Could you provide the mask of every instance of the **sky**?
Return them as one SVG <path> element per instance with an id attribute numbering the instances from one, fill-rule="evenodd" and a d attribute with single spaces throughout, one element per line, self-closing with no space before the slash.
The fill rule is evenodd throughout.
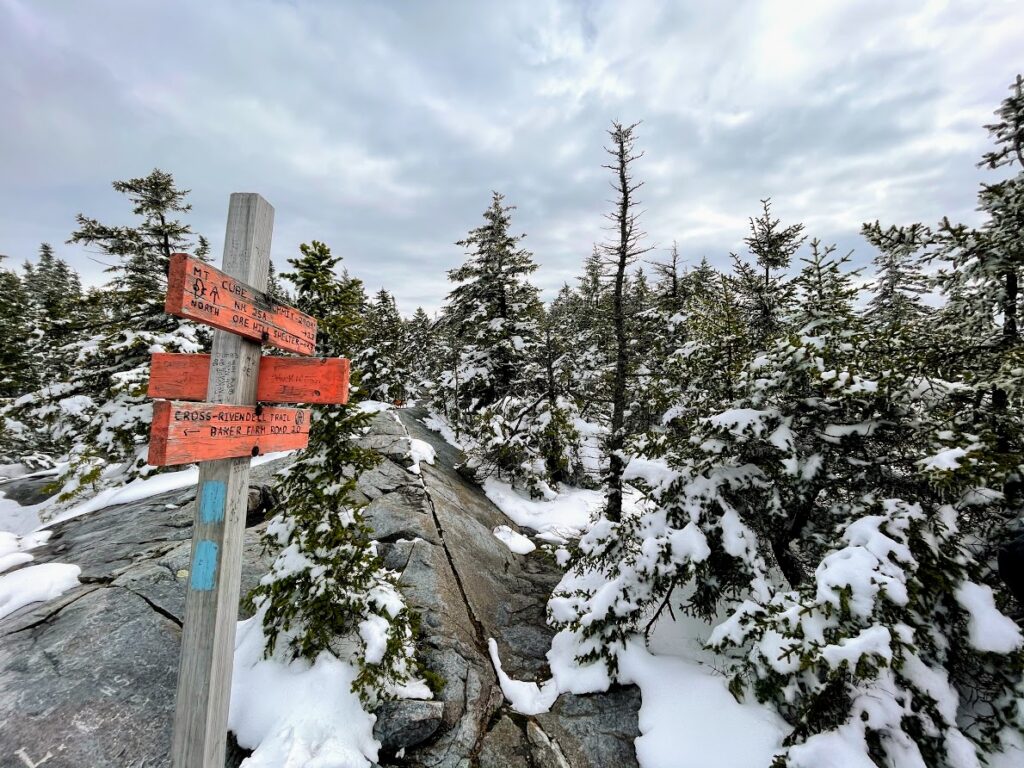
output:
<path id="1" fill-rule="evenodd" d="M 480 223 L 494 189 L 517 207 L 512 222 L 540 266 L 533 279 L 549 299 L 562 283 L 573 280 L 603 229 L 612 194 L 604 150 L 610 121 L 636 122 L 642 158 L 635 163 L 651 259 L 660 259 L 675 240 L 685 261 L 728 265 L 730 251 L 742 251 L 749 218 L 767 196 L 784 224 L 804 221 L 808 234 L 854 251 L 854 263 L 868 265 L 873 254 L 858 233 L 862 221 L 934 223 L 943 216 L 973 224 L 977 184 L 992 177 L 975 165 L 989 145 L 984 126 L 1024 65 L 1024 4 L 1018 0 L 965 2 L 735 0 L 728 2 L 506 0 L 499 2 L 268 0 L 0 0 L 0 252 L 20 263 L 47 241 L 93 285 L 103 280 L 103 255 L 65 244 L 79 211 L 109 224 L 131 224 L 130 208 L 109 182 L 164 169 L 191 193 L 190 225 L 209 238 L 219 261 L 229 193 L 260 192 L 276 209 L 272 257 L 279 270 L 310 239 L 324 240 L 371 292 L 386 286 L 407 315 L 418 305 L 435 311 L 449 289 L 445 274 L 465 257 L 455 242 Z"/>

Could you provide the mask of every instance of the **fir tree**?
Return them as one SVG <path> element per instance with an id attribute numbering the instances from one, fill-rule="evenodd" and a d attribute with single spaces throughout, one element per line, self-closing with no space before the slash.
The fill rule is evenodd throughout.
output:
<path id="1" fill-rule="evenodd" d="M 383 568 L 362 515 L 352 498 L 359 474 L 377 463 L 379 457 L 353 442 L 366 428 L 369 416 L 353 404 L 316 407 L 308 445 L 288 471 L 281 487 L 281 512 L 269 523 L 263 543 L 278 554 L 272 568 L 250 597 L 262 616 L 268 658 L 278 652 L 312 660 L 325 651 L 346 658 L 351 654 L 360 669 L 352 687 L 369 704 L 392 695 L 415 672 L 414 649 L 409 612 L 396 586 L 398 575 Z M 301 257 L 289 260 L 294 270 L 284 276 L 296 287 L 297 308 L 318 318 L 317 355 L 353 357 L 363 345 L 366 331 L 363 313 L 366 302 L 361 281 L 335 272 L 339 261 L 322 242 L 301 245 Z M 355 642 L 356 652 L 346 651 Z"/>
<path id="2" fill-rule="evenodd" d="M 441 322 L 451 335 L 457 354 L 454 366 L 442 376 L 436 396 L 453 404 L 456 426 L 465 427 L 472 423 L 476 414 L 526 385 L 536 374 L 536 365 L 529 372 L 523 369 L 523 361 L 535 361 L 541 305 L 538 290 L 526 279 L 537 269 L 530 252 L 519 246 L 523 236 L 509 233 L 513 207 L 503 204 L 503 196 L 495 192 L 490 206 L 484 214 L 485 222 L 457 244 L 467 249 L 467 260 L 462 266 L 449 272 L 449 279 L 457 285 L 448 295 Z"/>
<path id="3" fill-rule="evenodd" d="M 26 273 L 25 284 L 31 298 L 33 320 L 35 325 L 34 336 L 35 353 L 41 362 L 43 379 L 47 381 L 64 381 L 72 372 L 76 342 L 90 330 L 79 275 L 64 261 L 56 257 L 50 244 L 42 243 L 36 264 Z"/>
<path id="4" fill-rule="evenodd" d="M 408 359 L 410 380 L 414 387 L 414 391 L 418 392 L 433 380 L 438 370 L 438 365 L 436 343 L 433 331 L 433 322 L 422 307 L 417 307 L 412 318 L 405 322 L 405 334 L 408 345 Z"/>

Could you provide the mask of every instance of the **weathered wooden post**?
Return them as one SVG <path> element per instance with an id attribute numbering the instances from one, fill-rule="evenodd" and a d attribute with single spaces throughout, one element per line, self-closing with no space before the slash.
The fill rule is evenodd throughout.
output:
<path id="1" fill-rule="evenodd" d="M 148 463 L 161 466 L 199 462 L 200 467 L 173 730 L 172 755 L 174 768 L 222 768 L 224 764 L 250 463 L 251 457 L 263 452 L 305 447 L 308 440 L 310 410 L 257 406 L 257 402 L 345 403 L 348 395 L 348 360 L 311 360 L 276 358 L 261 371 L 261 344 L 268 344 L 303 355 L 315 354 L 316 321 L 294 309 L 272 302 L 266 295 L 274 212 L 269 203 L 257 194 L 231 194 L 224 249 L 223 271 L 180 253 L 172 256 L 165 311 L 215 327 L 211 356 L 154 354 L 148 393 L 155 401 Z"/>
<path id="2" fill-rule="evenodd" d="M 202 462 L 200 468 L 177 690 L 172 752 L 174 768 L 222 768 L 225 761 L 227 722 L 240 587 L 241 554 L 247 505 L 250 458 L 246 457 Z M 223 272 L 262 291 L 267 287 L 274 214 L 274 208 L 258 194 L 231 194 L 224 245 Z M 214 331 L 206 398 L 207 402 L 237 405 L 255 405 L 261 345 L 224 330 Z"/>

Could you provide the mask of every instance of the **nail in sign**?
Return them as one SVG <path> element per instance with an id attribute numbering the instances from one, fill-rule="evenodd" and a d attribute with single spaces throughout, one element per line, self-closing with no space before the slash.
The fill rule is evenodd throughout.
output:
<path id="1" fill-rule="evenodd" d="M 183 254 L 173 254 L 171 258 L 165 312 L 196 321 L 258 341 L 262 340 L 279 349 L 310 356 L 315 353 L 317 321 L 293 308 L 270 301 L 265 294 L 204 262 Z"/>
<path id="2" fill-rule="evenodd" d="M 168 466 L 235 457 L 253 456 L 263 453 L 301 448 L 307 446 L 310 423 L 310 409 L 229 405 L 158 400 L 153 403 L 153 418 L 148 463 L 155 466 Z"/>

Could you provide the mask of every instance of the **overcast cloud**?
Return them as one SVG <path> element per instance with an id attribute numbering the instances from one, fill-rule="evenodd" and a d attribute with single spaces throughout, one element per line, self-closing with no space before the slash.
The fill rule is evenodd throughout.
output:
<path id="1" fill-rule="evenodd" d="M 630 0 L 615 2 L 356 2 L 240 0 L 0 0 L 0 250 L 18 261 L 34 257 L 40 241 L 48 241 L 92 283 L 103 279 L 94 255 L 64 244 L 79 211 L 111 223 L 129 223 L 129 211 L 109 183 L 161 167 L 192 191 L 192 226 L 210 238 L 218 259 L 230 191 L 258 191 L 277 208 L 273 258 L 279 269 L 304 240 L 325 240 L 371 291 L 383 286 L 395 292 L 403 312 L 439 306 L 447 290 L 445 272 L 463 260 L 455 241 L 478 222 L 493 188 L 519 207 L 513 221 L 541 265 L 535 280 L 548 295 L 575 275 L 601 230 L 609 196 L 602 148 L 609 120 L 639 121 L 645 226 L 652 244 L 667 248 L 676 239 L 685 258 L 723 263 L 738 248 L 759 199 L 771 195 L 784 222 L 805 221 L 809 233 L 872 257 L 857 233 L 863 220 L 934 222 L 943 215 L 974 222 L 975 187 L 986 175 L 974 165 L 988 144 L 984 128 L 1015 74 L 1024 69 L 1024 4 L 1019 0 L 964 2 L 661 2 Z"/>

